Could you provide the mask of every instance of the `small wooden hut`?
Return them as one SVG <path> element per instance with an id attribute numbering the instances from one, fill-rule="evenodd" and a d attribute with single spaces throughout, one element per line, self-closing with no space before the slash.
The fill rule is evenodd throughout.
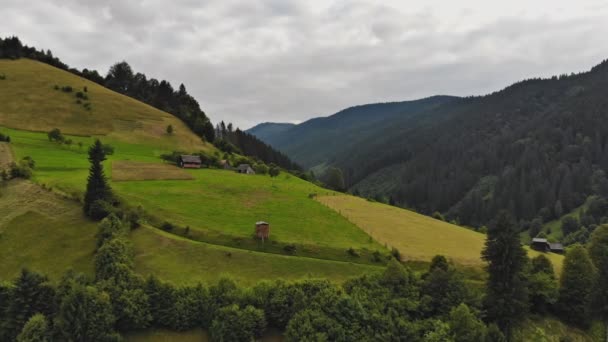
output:
<path id="1" fill-rule="evenodd" d="M 269 238 L 270 230 L 270 224 L 264 221 L 257 221 L 255 225 L 255 232 L 256 238 L 258 238 L 262 240 L 263 241 Z"/>

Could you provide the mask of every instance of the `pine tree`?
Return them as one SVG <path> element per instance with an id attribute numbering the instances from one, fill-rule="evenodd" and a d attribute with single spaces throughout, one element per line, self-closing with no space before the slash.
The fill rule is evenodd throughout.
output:
<path id="1" fill-rule="evenodd" d="M 26 322 L 36 313 L 41 313 L 48 316 L 52 314 L 54 310 L 53 303 L 54 291 L 52 287 L 47 283 L 48 279 L 40 274 L 23 269 L 15 282 L 15 285 L 11 292 L 11 297 L 5 312 L 5 320 L 0 323 L 0 341 L 13 341 L 21 331 Z"/>
<path id="2" fill-rule="evenodd" d="M 104 173 L 102 162 L 106 160 L 106 155 L 101 141 L 97 139 L 93 145 L 89 149 L 89 160 L 91 164 L 89 172 L 88 181 L 84 201 L 84 213 L 96 219 L 101 219 L 100 214 L 91 210 L 95 202 L 100 201 L 109 201 L 112 196 L 111 189 Z"/>
<path id="3" fill-rule="evenodd" d="M 568 252 L 565 258 L 562 273 L 557 306 L 562 317 L 566 322 L 584 327 L 588 326 L 590 311 L 590 303 L 594 282 L 594 268 L 588 253 L 586 249 L 581 245 L 574 245 Z"/>
<path id="4" fill-rule="evenodd" d="M 496 223 L 489 229 L 484 249 L 482 253 L 482 259 L 489 263 L 487 267 L 489 275 L 487 283 L 487 292 L 484 304 L 487 316 L 489 320 L 498 324 L 508 338 L 514 324 L 526 316 L 528 308 L 528 293 L 523 275 L 527 259 L 526 251 L 522 247 L 519 237 L 519 233 L 508 212 L 501 211 L 496 219 Z"/>
<path id="5" fill-rule="evenodd" d="M 607 338 L 608 341 L 608 226 L 603 226 L 596 228 L 591 237 L 589 248 L 590 257 L 591 257 L 598 272 L 593 297 L 593 308 L 600 316 L 605 321 Z"/>

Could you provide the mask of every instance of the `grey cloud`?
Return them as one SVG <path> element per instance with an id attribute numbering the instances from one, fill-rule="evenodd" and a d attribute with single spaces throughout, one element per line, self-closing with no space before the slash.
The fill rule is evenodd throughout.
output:
<path id="1" fill-rule="evenodd" d="M 265 121 L 288 121 L 305 120 L 313 116 L 328 115 L 345 107 L 363 103 L 412 99 L 437 94 L 471 95 L 492 92 L 520 79 L 588 69 L 608 56 L 608 7 L 601 1 L 544 1 L 547 6 L 524 6 L 528 2 L 516 0 L 497 9 L 481 1 L 463 1 L 458 8 L 450 1 L 428 1 L 420 5 L 415 1 L 296 1 L 274 0 L 241 1 L 237 0 L 180 1 L 144 0 L 133 1 L 105 0 L 90 2 L 71 0 L 40 2 L 0 0 L 3 16 L 0 26 L 1 35 L 17 34 L 28 44 L 51 50 L 70 66 L 93 68 L 105 73 L 112 63 L 125 59 L 137 70 L 159 79 L 167 79 L 176 86 L 183 82 L 214 121 L 231 121 L 244 128 Z"/>

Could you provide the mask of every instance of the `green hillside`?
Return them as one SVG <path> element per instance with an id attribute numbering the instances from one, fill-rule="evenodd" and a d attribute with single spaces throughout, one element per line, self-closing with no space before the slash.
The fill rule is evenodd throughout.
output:
<path id="1" fill-rule="evenodd" d="M 174 149 L 197 150 L 208 149 L 212 146 L 202 143 L 200 138 L 195 135 L 178 119 L 170 114 L 156 109 L 131 98 L 117 93 L 88 80 L 40 62 L 27 59 L 11 60 L 0 59 L 0 73 L 6 77 L 0 84 L 0 126 L 32 131 L 47 132 L 56 127 L 60 128 L 65 133 L 81 136 L 96 135 L 104 135 L 111 139 L 134 143 L 152 143 L 158 146 L 170 147 Z M 167 125 L 172 125 L 178 134 L 169 136 L 165 132 Z M 72 92 L 65 92 L 54 87 L 72 87 Z M 75 94 L 80 91 L 84 93 L 88 99 L 79 99 Z M 90 111 L 85 106 L 86 102 L 90 104 Z"/>

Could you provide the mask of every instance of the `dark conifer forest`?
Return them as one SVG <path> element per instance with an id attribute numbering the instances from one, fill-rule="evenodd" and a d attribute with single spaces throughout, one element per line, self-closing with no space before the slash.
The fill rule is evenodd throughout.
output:
<path id="1" fill-rule="evenodd" d="M 529 79 L 488 95 L 464 98 L 450 98 L 432 107 L 417 107 L 415 112 L 402 110 L 402 115 L 387 116 L 387 110 L 379 105 L 370 106 L 366 116 L 357 116 L 363 140 L 340 139 L 341 122 L 346 134 L 350 124 L 348 118 L 356 115 L 355 107 L 325 119 L 314 119 L 281 132 L 266 139 L 296 161 L 305 160 L 304 166 L 330 165 L 341 169 L 348 189 L 364 196 L 384 200 L 428 214 L 438 212 L 459 223 L 479 227 L 487 224 L 503 208 L 515 217 L 521 229 L 528 229 L 534 220 L 544 223 L 560 217 L 585 203 L 590 197 L 596 209 L 586 211 L 576 218 L 575 229 L 586 227 L 588 233 L 598 224 L 606 220 L 606 202 L 603 198 L 608 195 L 608 153 L 606 116 L 608 112 L 608 62 L 603 62 L 588 72 L 557 76 L 547 79 Z M 325 136 L 331 136 L 335 144 L 332 154 L 321 159 L 314 157 L 315 149 L 306 149 Z M 287 142 L 285 137 L 297 133 L 300 138 L 297 144 Z M 332 129 L 318 128 L 319 121 L 332 121 Z M 582 242 L 580 237 L 572 236 L 572 242 Z M 380 124 L 376 122 L 378 117 L 386 119 Z"/>

